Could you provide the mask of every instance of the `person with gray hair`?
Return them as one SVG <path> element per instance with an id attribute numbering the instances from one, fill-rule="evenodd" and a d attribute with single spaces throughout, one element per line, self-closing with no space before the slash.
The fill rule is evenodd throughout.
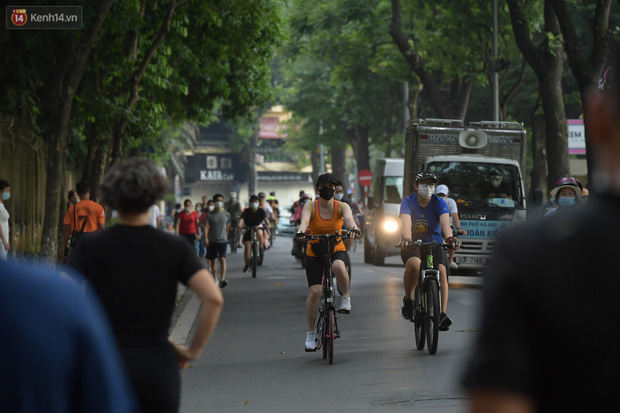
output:
<path id="1" fill-rule="evenodd" d="M 111 323 L 136 395 L 144 412 L 178 412 L 180 400 L 180 382 L 179 367 L 185 368 L 188 362 L 199 358 L 216 325 L 223 303 L 222 295 L 213 278 L 185 240 L 149 226 L 149 207 L 164 194 L 168 186 L 166 180 L 149 160 L 134 158 L 122 161 L 106 173 L 101 189 L 103 203 L 118 211 L 119 223 L 112 228 L 84 237 L 70 256 L 69 264 L 84 275 L 91 282 L 101 301 Z M 168 329 L 175 303 L 178 281 L 188 285 L 203 303 L 197 330 L 189 348 L 168 339 Z"/>

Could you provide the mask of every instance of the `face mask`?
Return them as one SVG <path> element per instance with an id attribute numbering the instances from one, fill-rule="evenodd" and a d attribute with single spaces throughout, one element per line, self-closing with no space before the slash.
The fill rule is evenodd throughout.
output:
<path id="1" fill-rule="evenodd" d="M 191 207 L 187 206 L 189 207 L 185 207 L 185 211 L 186 213 L 190 213 L 191 211 Z"/>
<path id="2" fill-rule="evenodd" d="M 234 196 L 232 199 L 231 197 L 231 201 L 234 201 L 232 202 L 236 201 L 236 199 Z"/>
<path id="3" fill-rule="evenodd" d="M 425 199 L 429 199 L 434 192 L 436 186 L 432 185 L 423 184 L 418 186 L 418 193 L 421 197 Z"/>
<path id="4" fill-rule="evenodd" d="M 222 209 L 223 207 L 223 202 L 219 201 L 215 202 L 215 207 L 219 209 Z"/>
<path id="5" fill-rule="evenodd" d="M 7 200 L 10 198 L 10 192 L 3 192 L 2 195 L 2 199 L 6 201 Z"/>
<path id="6" fill-rule="evenodd" d="M 351 197 L 350 200 L 351 202 L 355 202 L 355 198 L 353 197 Z"/>
<path id="7" fill-rule="evenodd" d="M 250 205 L 251 209 L 255 210 L 257 209 L 259 204 L 257 203 L 259 202 L 252 202 Z"/>
<path id="8" fill-rule="evenodd" d="M 447 200 L 447 196 L 438 196 L 445 201 Z"/>
<path id="9" fill-rule="evenodd" d="M 212 205 L 210 205 L 207 207 L 208 211 L 212 211 L 214 210 L 214 206 Z"/>
<path id="10" fill-rule="evenodd" d="M 569 197 L 561 196 L 559 197 L 558 198 L 558 205 L 564 207 L 570 207 L 576 205 L 576 198 L 574 197 Z"/>
<path id="11" fill-rule="evenodd" d="M 326 200 L 330 200 L 334 197 L 335 189 L 327 187 L 328 188 L 323 188 L 319 189 L 319 196 L 324 199 Z"/>
<path id="12" fill-rule="evenodd" d="M 334 195 L 334 198 L 339 201 L 342 200 L 344 194 L 342 193 L 338 193 Z"/>
<path id="13" fill-rule="evenodd" d="M 493 187 L 498 188 L 499 188 L 500 185 L 502 181 L 501 179 L 492 179 L 491 182 Z"/>

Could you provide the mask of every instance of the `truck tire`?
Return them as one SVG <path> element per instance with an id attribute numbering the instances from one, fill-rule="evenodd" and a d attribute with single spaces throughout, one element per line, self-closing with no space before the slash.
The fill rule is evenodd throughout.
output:
<path id="1" fill-rule="evenodd" d="M 379 243 L 377 239 L 376 241 L 373 256 L 373 264 L 376 266 L 382 266 L 384 265 L 385 257 L 384 253 L 380 250 Z"/>
<path id="2" fill-rule="evenodd" d="M 364 262 L 367 264 L 373 264 L 374 260 L 374 247 L 369 243 L 368 238 L 366 235 L 364 238 Z"/>

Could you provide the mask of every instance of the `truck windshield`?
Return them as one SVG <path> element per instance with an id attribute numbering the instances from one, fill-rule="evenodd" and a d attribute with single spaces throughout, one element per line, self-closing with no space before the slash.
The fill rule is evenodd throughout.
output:
<path id="1" fill-rule="evenodd" d="M 384 192 L 384 203 L 391 203 L 400 204 L 402 200 L 402 195 L 403 183 L 404 177 L 385 177 Z"/>
<path id="2" fill-rule="evenodd" d="M 428 165 L 428 169 L 432 170 L 436 173 L 439 183 L 447 185 L 450 191 L 449 197 L 455 199 L 458 205 L 469 205 L 473 204 L 492 205 L 510 208 L 522 206 L 522 193 L 518 170 L 515 166 L 511 165 L 470 162 L 433 162 Z"/>

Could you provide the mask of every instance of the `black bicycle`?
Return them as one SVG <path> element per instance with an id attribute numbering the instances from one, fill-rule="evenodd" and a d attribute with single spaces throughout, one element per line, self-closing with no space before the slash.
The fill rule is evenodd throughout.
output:
<path id="1" fill-rule="evenodd" d="M 441 309 L 439 271 L 434 268 L 434 257 L 433 253 L 434 247 L 439 246 L 445 249 L 449 247 L 448 243 L 426 242 L 420 240 L 410 243 L 402 241 L 396 246 L 405 249 L 420 249 L 421 253 L 421 264 L 418 282 L 414 292 L 413 307 L 413 318 L 416 346 L 418 350 L 422 350 L 428 341 L 427 349 L 430 355 L 436 354 L 437 350 Z"/>
<path id="2" fill-rule="evenodd" d="M 247 226 L 242 229 L 251 231 L 250 238 L 251 242 L 250 249 L 250 257 L 249 266 L 251 270 L 252 278 L 256 278 L 257 266 L 262 265 L 263 258 L 263 254 L 261 246 L 259 245 L 259 241 L 257 233 L 259 226 L 253 226 L 247 227 Z"/>
<path id="3" fill-rule="evenodd" d="M 228 242 L 230 247 L 231 253 L 235 253 L 237 252 L 237 248 L 239 244 L 239 231 L 237 227 L 237 225 L 231 225 L 231 226 L 228 233 Z"/>
<path id="4" fill-rule="evenodd" d="M 340 337 L 336 314 L 333 275 L 331 268 L 331 258 L 333 249 L 340 239 L 349 236 L 349 231 L 343 229 L 341 234 L 336 233 L 334 234 L 314 235 L 304 234 L 303 239 L 307 241 L 314 240 L 319 240 L 326 248 L 326 252 L 323 258 L 323 279 L 321 303 L 319 308 L 315 332 L 315 338 L 317 342 L 316 349 L 323 349 L 323 358 L 326 359 L 329 355 L 329 364 L 333 364 L 334 354 L 334 340 Z"/>

